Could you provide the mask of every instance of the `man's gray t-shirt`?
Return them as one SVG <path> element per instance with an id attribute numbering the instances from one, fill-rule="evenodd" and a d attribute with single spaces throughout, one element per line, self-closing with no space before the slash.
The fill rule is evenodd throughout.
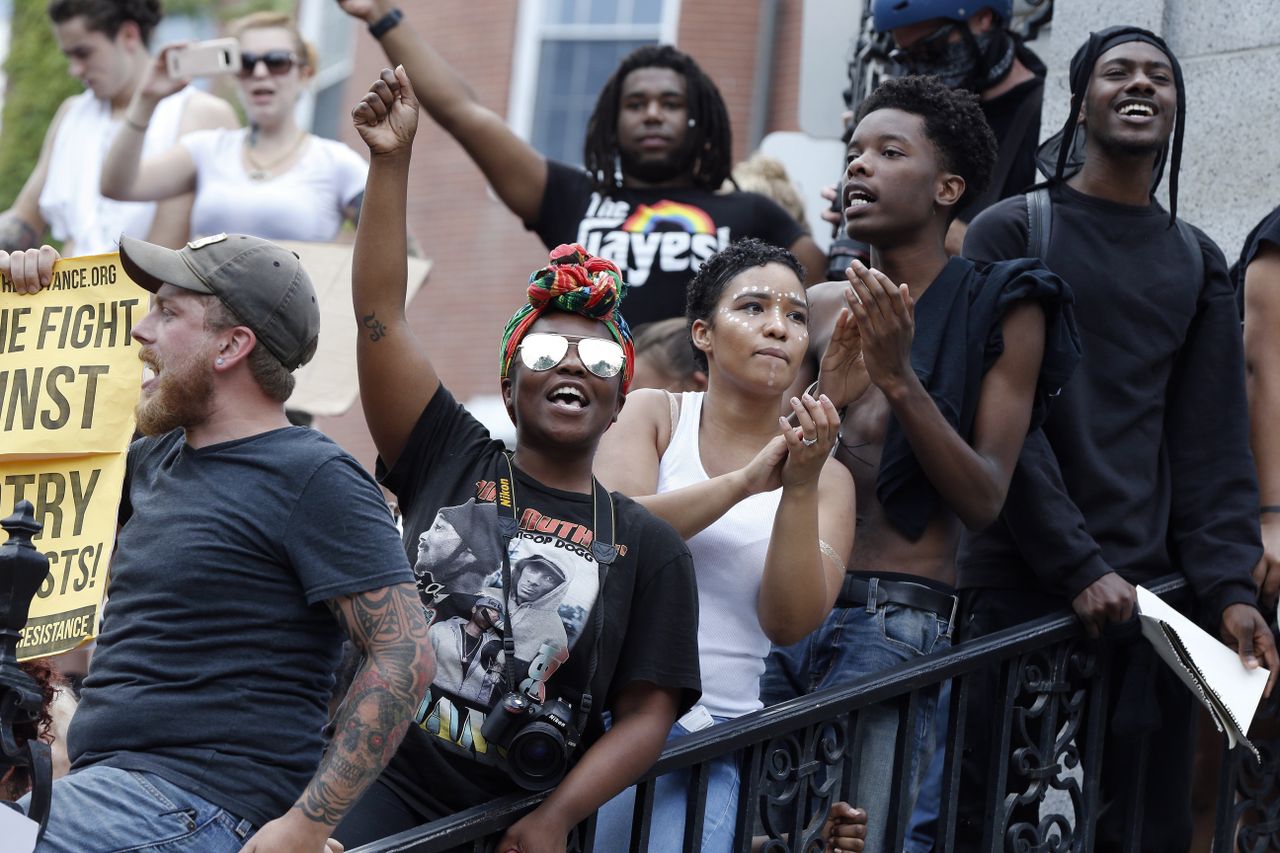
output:
<path id="1" fill-rule="evenodd" d="M 152 772 L 260 826 L 288 811 L 315 772 L 323 748 L 322 731 L 343 635 L 325 600 L 414 580 L 396 529 L 379 488 L 354 459 L 317 431 L 288 427 L 199 449 L 188 446 L 181 430 L 132 444 L 119 516 L 122 523 L 98 646 L 67 741 L 74 770 L 96 764 Z"/>

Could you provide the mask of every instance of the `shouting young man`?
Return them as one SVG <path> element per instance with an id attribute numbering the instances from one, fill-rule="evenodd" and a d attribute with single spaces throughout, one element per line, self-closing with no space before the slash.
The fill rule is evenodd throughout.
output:
<path id="1" fill-rule="evenodd" d="M 842 193 L 848 234 L 871 245 L 873 269 L 854 261 L 847 284 L 827 283 L 811 289 L 810 361 L 822 360 L 819 387 L 845 412 L 836 455 L 855 476 L 858 513 L 855 544 L 838 604 L 821 629 L 799 644 L 774 650 L 763 680 L 763 697 L 769 704 L 867 675 L 949 645 L 956 615 L 955 558 L 963 528 L 980 529 L 997 518 L 1027 429 L 1041 420 L 1048 399 L 1071 372 L 1079 352 L 1067 311 L 1070 295 L 1062 282 L 1033 260 L 982 266 L 947 255 L 943 241 L 957 206 L 969 192 L 981 192 L 991 173 L 996 144 L 973 95 L 924 76 L 887 80 L 864 101 L 849 146 Z M 873 706 L 862 713 L 861 779 L 854 801 L 868 812 L 867 851 L 902 850 L 887 831 L 906 832 L 893 824 L 888 778 L 897 759 L 913 774 L 913 796 L 932 753 L 935 697 L 924 698 L 905 755 L 894 757 L 897 709 Z"/>

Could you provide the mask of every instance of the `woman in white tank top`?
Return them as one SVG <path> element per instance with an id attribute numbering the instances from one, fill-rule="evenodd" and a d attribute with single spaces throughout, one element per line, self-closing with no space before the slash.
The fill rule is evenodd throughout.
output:
<path id="1" fill-rule="evenodd" d="M 227 233 L 245 233 L 269 239 L 325 242 L 334 240 L 346 220 L 355 221 L 367 177 L 367 164 L 354 150 L 339 142 L 314 136 L 298 125 L 294 108 L 316 70 L 316 53 L 287 15 L 266 12 L 249 15 L 232 24 L 230 30 L 239 38 L 241 63 L 236 80 L 249 127 L 201 131 L 184 136 L 168 150 L 143 158 L 138 133 L 118 133 L 102 168 L 102 193 L 112 198 L 131 201 L 157 200 L 195 191 L 191 217 L 191 238 Z M 134 130 L 149 125 L 158 98 L 185 86 L 187 81 L 168 77 L 165 58 L 169 46 L 157 57 L 126 113 L 126 127 Z"/>
<path id="2" fill-rule="evenodd" d="M 855 510 L 854 483 L 846 468 L 829 458 L 841 420 L 827 397 L 789 397 L 808 346 L 807 303 L 800 267 L 791 253 L 756 240 L 742 240 L 708 259 L 688 287 L 688 313 L 692 344 L 708 378 L 707 392 L 633 391 L 615 426 L 606 433 L 596 459 L 596 473 L 603 483 L 634 498 L 680 531 L 693 555 L 699 591 L 699 651 L 703 694 L 700 704 L 678 722 L 673 737 L 759 709 L 759 679 L 772 643 L 785 645 L 800 640 L 822 623 L 835 601 L 853 543 Z M 703 832 L 704 851 L 728 851 L 732 843 L 738 781 L 736 763 L 729 757 L 712 766 Z M 688 773 L 662 777 L 655 792 L 650 851 L 681 848 Z M 624 794 L 601 809 L 597 843 L 626 847 L 631 808 Z M 778 416 L 782 410 L 794 412 L 794 426 Z M 849 335 L 835 335 L 836 346 L 849 345 Z"/>

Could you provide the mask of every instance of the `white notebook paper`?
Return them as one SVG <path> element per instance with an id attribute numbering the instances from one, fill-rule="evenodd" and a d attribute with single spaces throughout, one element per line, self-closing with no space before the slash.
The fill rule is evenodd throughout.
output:
<path id="1" fill-rule="evenodd" d="M 1206 707 L 1220 732 L 1225 734 L 1231 747 L 1243 742 L 1258 758 L 1258 751 L 1247 737 L 1248 729 L 1263 694 L 1269 675 L 1265 668 L 1247 669 L 1234 651 L 1142 586 L 1137 586 L 1137 604 L 1142 631 L 1161 657 Z"/>

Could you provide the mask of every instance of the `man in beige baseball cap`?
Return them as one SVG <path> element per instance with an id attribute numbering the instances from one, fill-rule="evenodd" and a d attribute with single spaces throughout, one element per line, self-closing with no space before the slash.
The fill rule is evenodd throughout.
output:
<path id="1" fill-rule="evenodd" d="M 239 421 L 249 418 L 265 426 L 284 417 L 281 407 L 295 387 L 292 373 L 315 353 L 319 330 L 319 311 L 312 285 L 295 254 L 258 237 L 220 234 L 191 242 L 177 251 L 123 235 L 120 241 L 121 266 L 133 281 L 157 295 L 156 308 L 134 328 L 134 336 L 144 346 L 140 356 L 156 375 L 145 382 L 137 413 L 139 430 L 153 436 L 180 426 L 199 435 L 203 418 L 223 410 Z M 203 305 L 203 328 L 213 339 L 201 343 L 182 335 L 170 341 L 177 327 L 167 321 L 180 305 Z M 218 405 L 219 391 L 228 391 L 235 410 Z M 200 357 L 197 351 L 205 345 L 217 350 Z"/>
<path id="2" fill-rule="evenodd" d="M 143 437 L 130 447 L 102 631 L 67 743 L 73 770 L 54 784 L 42 852 L 78 853 L 91 838 L 101 851 L 136 850 L 171 840 L 185 823 L 184 844 L 203 853 L 331 853 L 340 849 L 329 833 L 386 765 L 433 676 L 433 653 L 412 573 L 387 506 L 376 484 L 354 459 L 318 431 L 289 426 L 283 405 L 293 388 L 293 371 L 315 353 L 320 318 L 312 285 L 294 254 L 257 237 L 217 234 L 176 251 L 125 237 L 120 244 L 121 265 L 134 281 L 155 294 L 151 308 L 131 331 L 149 368 L 136 413 Z M 0 256 L 0 268 L 24 294 L 48 285 L 56 252 L 46 248 Z M 363 657 L 334 724 L 342 735 L 325 748 L 321 733 L 344 636 Z M 154 818 L 156 796 L 172 804 L 179 828 Z"/>

